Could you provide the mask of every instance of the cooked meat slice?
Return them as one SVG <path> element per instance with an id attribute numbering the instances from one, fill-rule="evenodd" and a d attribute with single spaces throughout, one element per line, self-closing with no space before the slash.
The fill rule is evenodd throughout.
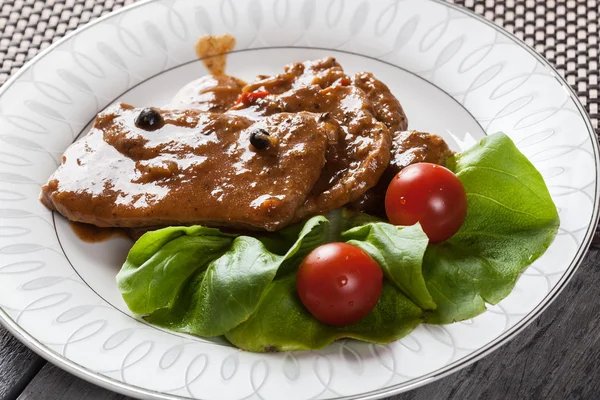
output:
<path id="1" fill-rule="evenodd" d="M 435 134 L 415 131 L 409 131 L 399 132 L 394 136 L 392 144 L 392 158 L 386 174 L 390 180 L 401 170 L 405 167 L 412 164 L 422 162 L 432 163 L 440 165 L 445 165 L 447 160 L 453 153 L 448 146 L 444 139 Z"/>
<path id="2" fill-rule="evenodd" d="M 180 89 L 171 102 L 169 108 L 182 110 L 183 109 L 194 109 L 216 113 L 223 113 L 234 105 L 239 97 L 245 84 L 242 80 L 230 76 L 224 75 L 217 76 L 213 75 L 208 75 L 191 82 Z"/>
<path id="3" fill-rule="evenodd" d="M 256 118 L 283 112 L 294 113 L 304 111 L 323 114 L 321 118 L 339 126 L 340 135 L 329 138 L 329 146 L 327 152 L 327 162 L 319 179 L 306 202 L 297 212 L 296 220 L 335 209 L 357 199 L 370 188 L 376 184 L 389 162 L 390 157 L 391 133 L 383 121 L 378 120 L 376 111 L 369 97 L 381 104 L 384 98 L 391 103 L 386 95 L 380 96 L 374 92 L 383 88 L 366 79 L 360 80 L 361 84 L 370 91 L 369 95 L 359 87 L 346 75 L 333 57 L 320 60 L 296 63 L 286 66 L 283 74 L 266 78 L 250 84 L 244 88 L 244 92 L 269 92 L 267 96 L 250 103 L 241 103 L 234 106 L 228 113 Z M 391 125 L 392 119 L 388 118 Z"/>
<path id="4" fill-rule="evenodd" d="M 382 176 L 377 185 L 368 191 L 351 205 L 356 209 L 374 215 L 385 216 L 385 195 L 389 184 L 394 176 L 404 168 L 409 165 L 421 162 L 433 163 L 444 166 L 449 158 L 453 153 L 450 149 L 447 144 L 440 136 L 433 134 L 415 131 L 396 132 L 393 138 L 392 147 L 392 156 L 388 167 Z"/>
<path id="5" fill-rule="evenodd" d="M 376 185 L 389 162 L 390 152 L 390 134 L 385 125 L 375 119 L 363 92 L 356 88 L 339 86 L 328 88 L 322 91 L 323 99 L 322 109 L 329 110 L 327 118 L 339 124 L 339 135 L 336 142 L 330 141 L 327 151 L 326 164 L 318 180 L 305 204 L 297 212 L 296 219 L 300 220 L 310 215 L 324 213 L 342 206 L 358 198 L 370 188 Z"/>
<path id="6" fill-rule="evenodd" d="M 315 184 L 325 163 L 328 136 L 335 136 L 336 126 L 319 120 L 319 115 L 304 113 L 275 115 L 257 122 L 238 116 L 197 111 L 151 110 L 159 113 L 159 124 L 147 122 L 154 114 L 146 110 L 146 129 L 141 128 L 144 122 L 140 120 L 141 110 L 127 105 L 117 105 L 99 115 L 91 132 L 66 150 L 61 165 L 42 189 L 42 202 L 72 220 L 102 226 L 133 227 L 202 224 L 250 229 L 276 230 L 290 223 Z"/>
<path id="7" fill-rule="evenodd" d="M 385 84 L 374 77 L 372 73 L 368 72 L 362 72 L 355 75 L 352 80 L 353 84 L 361 89 L 365 92 L 375 111 L 377 119 L 385 124 L 393 135 L 401 131 L 405 131 L 408 126 L 408 120 L 400 103 Z"/>
<path id="8" fill-rule="evenodd" d="M 263 78 L 249 84 L 244 88 L 244 92 L 267 91 L 272 94 L 282 94 L 290 90 L 313 86 L 317 86 L 322 89 L 332 86 L 337 81 L 344 78 L 349 79 L 336 59 L 332 57 L 325 58 L 312 61 L 300 62 L 296 62 L 285 66 L 283 74 Z"/>

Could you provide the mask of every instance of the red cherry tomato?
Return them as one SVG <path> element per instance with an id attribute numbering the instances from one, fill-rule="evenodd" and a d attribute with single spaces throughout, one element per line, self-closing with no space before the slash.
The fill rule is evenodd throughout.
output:
<path id="1" fill-rule="evenodd" d="M 418 163 L 406 167 L 395 176 L 388 187 L 385 201 L 386 213 L 390 222 L 396 225 L 409 226 L 419 222 L 432 243 L 440 242 L 448 239 L 456 233 L 462 225 L 466 216 L 467 208 L 467 200 L 465 190 L 458 177 L 449 170 L 439 165 L 427 163 Z"/>
<path id="2" fill-rule="evenodd" d="M 329 243 L 321 246 L 312 251 L 303 261 L 298 271 L 296 283 L 297 291 L 302 302 L 317 319 L 326 324 L 337 326 L 349 325 L 358 322 L 371 312 L 376 305 L 381 295 L 383 274 L 381 268 L 368 254 L 358 247 L 345 243 Z"/>

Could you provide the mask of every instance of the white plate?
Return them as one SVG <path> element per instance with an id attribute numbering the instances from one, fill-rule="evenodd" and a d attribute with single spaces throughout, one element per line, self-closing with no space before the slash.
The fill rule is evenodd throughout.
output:
<path id="1" fill-rule="evenodd" d="M 438 1 L 284 0 L 167 0 L 140 3 L 91 23 L 41 53 L 0 89 L 0 319 L 13 334 L 41 355 L 65 369 L 92 382 L 132 396 L 159 398 L 243 399 L 378 398 L 414 388 L 462 368 L 507 341 L 532 320 L 555 298 L 581 262 L 597 221 L 598 146 L 590 121 L 570 88 L 541 57 L 498 27 L 462 9 Z M 40 187 L 56 167 L 64 149 L 87 128 L 97 112 L 117 100 L 141 106 L 166 104 L 180 86 L 206 72 L 195 58 L 193 45 L 198 35 L 232 33 L 239 41 L 229 60 L 229 73 L 249 80 L 258 73 L 279 73 L 285 63 L 330 55 L 336 56 L 348 72 L 371 71 L 390 86 L 405 107 L 412 128 L 440 133 L 458 150 L 489 133 L 504 130 L 543 174 L 561 214 L 560 231 L 550 249 L 521 276 L 512 295 L 473 320 L 446 326 L 420 326 L 408 337 L 385 346 L 348 341 L 338 342 L 321 351 L 274 354 L 249 354 L 228 346 L 222 341 L 210 341 L 161 331 L 136 319 L 127 311 L 113 279 L 130 245 L 122 238 L 99 244 L 86 244 L 76 239 L 62 216 L 50 212 L 38 202 Z"/>

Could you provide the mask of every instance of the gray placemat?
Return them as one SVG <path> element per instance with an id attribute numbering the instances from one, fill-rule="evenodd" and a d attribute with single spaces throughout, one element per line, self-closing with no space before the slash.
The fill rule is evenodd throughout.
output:
<path id="1" fill-rule="evenodd" d="M 600 136 L 599 121 L 600 116 L 599 51 L 600 44 L 599 17 L 600 0 L 507 0 L 503 1 L 485 0 L 448 0 L 470 9 L 503 27 L 514 34 L 547 58 L 573 87 L 590 115 L 594 127 Z M 134 2 L 136 0 L 50 0 L 44 1 L 22 0 L 0 0 L 0 85 L 41 50 L 78 27 L 100 16 Z M 596 232 L 594 243 L 600 247 L 600 232 Z"/>

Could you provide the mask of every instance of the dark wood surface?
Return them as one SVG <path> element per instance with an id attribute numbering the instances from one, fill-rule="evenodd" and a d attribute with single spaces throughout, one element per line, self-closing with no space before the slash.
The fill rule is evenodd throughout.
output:
<path id="1" fill-rule="evenodd" d="M 580 268 L 561 295 L 544 313 L 513 340 L 478 362 L 446 378 L 406 393 L 391 398 L 390 400 L 497 399 L 600 399 L 600 250 L 590 250 Z M 42 360 L 21 345 L 4 330 L 0 330 L 2 348 L 0 352 L 0 398 L 25 400 L 52 399 L 70 400 L 91 399 L 122 400 L 128 398 L 98 387 L 73 376 Z"/>
<path id="2" fill-rule="evenodd" d="M 0 399 L 11 399 L 17 397 L 43 367 L 46 361 L 29 350 L 0 325 Z"/>
<path id="3" fill-rule="evenodd" d="M 72 399 L 83 400 L 99 399 L 106 400 L 118 400 L 127 399 L 129 398 L 121 395 L 104 389 L 77 378 L 49 363 L 47 363 L 18 397 L 19 400 L 37 400 L 42 399 L 55 400 L 68 400 Z"/>

